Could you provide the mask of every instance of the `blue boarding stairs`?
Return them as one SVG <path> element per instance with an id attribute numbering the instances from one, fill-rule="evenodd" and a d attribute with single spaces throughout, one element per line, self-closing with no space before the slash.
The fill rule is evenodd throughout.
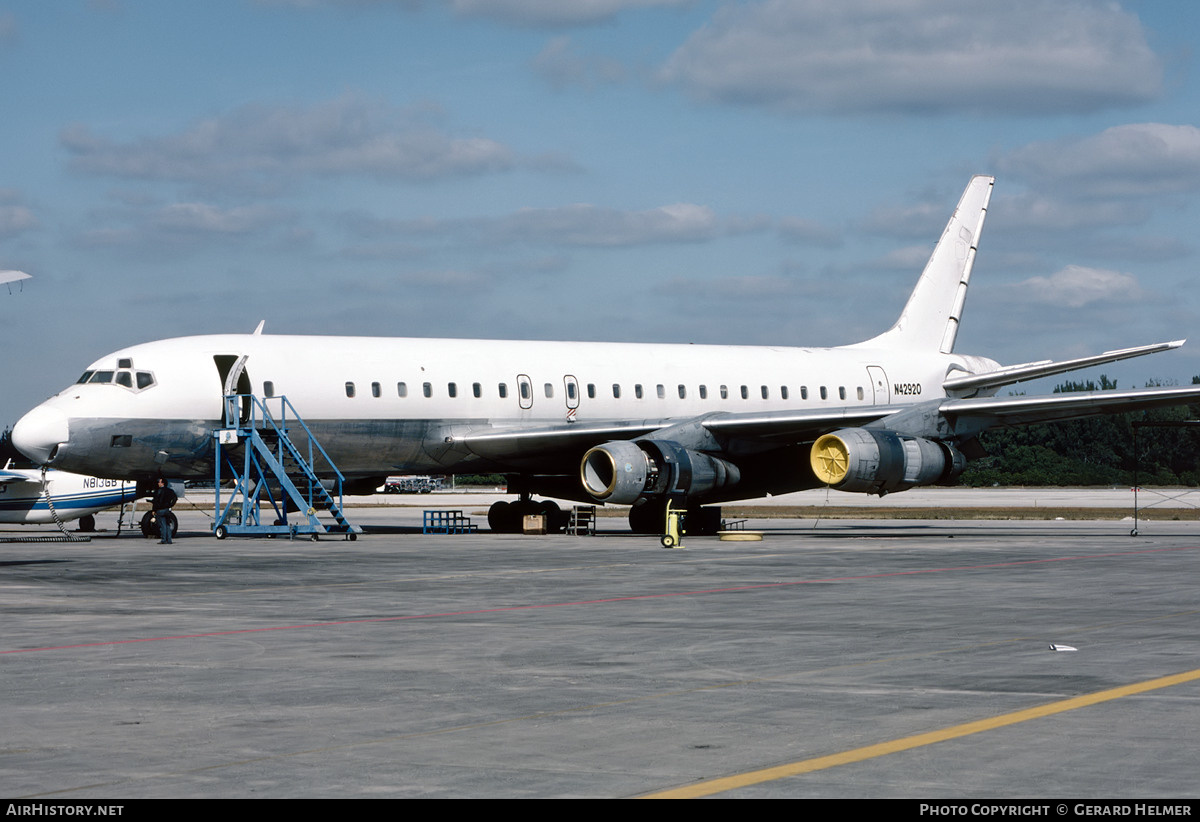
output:
<path id="1" fill-rule="evenodd" d="M 349 523 L 344 516 L 342 489 L 344 478 L 285 396 L 260 398 L 252 394 L 235 394 L 224 397 L 224 427 L 215 430 L 215 520 L 212 533 L 220 540 L 228 535 L 285 536 L 308 535 L 313 541 L 323 534 L 336 534 L 353 542 L 362 529 Z M 234 482 L 223 499 L 223 481 Z M 267 404 L 278 405 L 278 414 L 271 414 Z M 264 502 L 267 506 L 268 525 L 263 522 Z M 303 439 L 298 446 L 289 432 Z M 321 477 L 331 478 L 329 489 Z"/>

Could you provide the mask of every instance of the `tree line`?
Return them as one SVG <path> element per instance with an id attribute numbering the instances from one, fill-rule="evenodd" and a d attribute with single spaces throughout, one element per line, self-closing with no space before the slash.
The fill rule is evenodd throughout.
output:
<path id="1" fill-rule="evenodd" d="M 1135 467 L 1138 484 L 1200 486 L 1200 426 L 1180 427 L 1138 427 L 1136 455 L 1134 449 L 1134 422 L 1178 422 L 1200 418 L 1200 405 L 1156 409 L 1020 427 L 991 429 L 978 437 L 988 456 L 969 463 L 960 484 L 971 486 L 1016 485 L 1117 485 L 1134 483 Z M 1101 375 L 1099 382 L 1065 382 L 1055 387 L 1055 393 L 1117 389 L 1117 382 Z M 1171 384 L 1154 380 L 1145 387 L 1161 387 Z M 1195 376 L 1191 383 L 1200 385 L 1200 376 Z"/>

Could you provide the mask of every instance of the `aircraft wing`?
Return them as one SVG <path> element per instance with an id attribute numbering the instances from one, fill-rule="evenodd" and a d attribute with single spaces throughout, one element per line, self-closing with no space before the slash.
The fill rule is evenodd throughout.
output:
<path id="1" fill-rule="evenodd" d="M 887 406 L 854 406 L 814 410 L 749 413 L 717 413 L 689 419 L 654 419 L 631 421 L 566 424 L 535 429 L 510 429 L 478 430 L 450 437 L 454 445 L 463 446 L 478 456 L 487 458 L 532 457 L 570 450 L 584 451 L 598 444 L 614 440 L 628 440 L 693 421 L 718 437 L 753 438 L 778 443 L 805 441 L 833 428 L 866 424 L 908 408 Z"/>
<path id="2" fill-rule="evenodd" d="M 31 279 L 31 275 L 17 270 L 0 270 L 0 284 L 15 282 L 27 279 Z"/>
<path id="3" fill-rule="evenodd" d="M 1094 415 L 1119 413 L 1156 407 L 1168 407 L 1200 402 L 1200 385 L 1186 387 L 1076 392 L 1036 396 L 1020 396 L 955 399 L 944 401 L 939 408 L 941 414 L 952 419 L 967 418 L 983 420 L 993 424 L 1028 424 L 1072 419 Z"/>
<path id="4" fill-rule="evenodd" d="M 6 485 L 19 482 L 36 482 L 38 481 L 25 474 L 6 470 L 0 470 L 0 485 Z"/>
<path id="5" fill-rule="evenodd" d="M 987 372 L 950 377 L 943 382 L 943 388 L 949 393 L 963 395 L 989 390 L 1023 381 L 1064 373 L 1074 370 L 1178 348 L 1184 344 L 1186 340 L 1173 341 L 1104 352 L 1097 355 L 1056 362 L 1048 360 L 1010 366 Z"/>
<path id="6" fill-rule="evenodd" d="M 446 431 L 446 447 L 466 450 L 479 457 L 503 462 L 582 451 L 604 442 L 631 439 L 691 423 L 704 429 L 719 440 L 759 441 L 770 447 L 811 441 L 823 433 L 839 428 L 864 426 L 897 414 L 910 420 L 916 406 L 847 406 L 825 409 L 752 413 L 717 413 L 689 419 L 656 419 L 567 424 L 531 429 L 477 429 L 465 432 Z M 925 416 L 993 425 L 1040 423 L 1200 402 L 1200 386 L 1079 392 L 1045 395 L 949 399 L 923 406 Z M 886 423 L 872 427 L 888 427 Z"/>

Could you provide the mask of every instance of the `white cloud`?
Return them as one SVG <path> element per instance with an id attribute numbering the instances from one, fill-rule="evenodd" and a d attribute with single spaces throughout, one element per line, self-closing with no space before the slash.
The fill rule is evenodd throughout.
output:
<path id="1" fill-rule="evenodd" d="M 610 21 L 624 10 L 657 7 L 677 7 L 690 4 L 695 0 L 441 0 L 461 17 L 482 17 L 513 25 L 528 27 L 560 27 L 599 24 Z M 263 5 L 288 6 L 307 8 L 328 5 L 348 7 L 391 6 L 410 11 L 417 11 L 427 4 L 422 0 L 256 0 Z"/>
<path id="2" fill-rule="evenodd" d="M 997 170 L 1021 176 L 1037 186 L 1053 186 L 1060 191 L 1065 188 L 1077 196 L 1153 196 L 1169 193 L 1200 190 L 1200 129 L 1190 125 L 1173 125 L 1158 123 L 1142 123 L 1116 126 L 1090 136 L 1029 144 L 996 159 Z"/>
<path id="3" fill-rule="evenodd" d="M 886 111 L 916 113 L 969 110 L 984 113 L 1037 113 L 1082 112 L 1144 102 L 1159 96 L 1163 70 L 1137 19 L 1114 4 L 1066 0 L 887 0 L 764 0 L 758 3 L 725 5 L 707 26 L 694 33 L 665 63 L 660 77 L 702 99 L 792 111 Z"/>
<path id="4" fill-rule="evenodd" d="M 0 237 L 12 237 L 35 228 L 38 224 L 31 210 L 23 205 L 8 205 L 0 204 Z"/>
<path id="5" fill-rule="evenodd" d="M 729 235 L 764 229 L 769 225 L 764 219 L 719 218 L 710 207 L 687 203 L 678 203 L 645 210 L 622 210 L 582 203 L 550 208 L 528 208 L 497 217 L 449 219 L 445 220 L 430 218 L 396 221 L 380 220 L 360 215 L 347 215 L 343 222 L 349 231 L 362 237 L 415 236 L 427 240 L 435 236 L 479 245 L 502 245 L 528 243 L 552 246 L 598 247 L 621 247 L 668 243 L 702 242 Z"/>
<path id="6" fill-rule="evenodd" d="M 607 22 L 625 10 L 656 7 L 677 7 L 689 4 L 694 0 L 449 0 L 455 12 L 463 16 L 487 17 L 511 24 L 527 26 L 550 27 L 586 25 Z"/>
<path id="7" fill-rule="evenodd" d="M 93 134 L 86 126 L 74 125 L 63 131 L 60 140 L 72 156 L 71 166 L 78 171 L 130 179 L 184 181 L 207 187 L 281 187 L 303 175 L 362 175 L 413 180 L 488 173 L 509 169 L 515 161 L 512 151 L 489 138 L 450 135 L 438 126 L 436 109 L 403 109 L 350 94 L 308 107 L 251 105 L 199 122 L 176 134 L 119 143 Z"/>
<path id="8" fill-rule="evenodd" d="M 543 49 L 532 61 L 532 69 L 556 89 L 561 89 L 569 85 L 591 87 L 621 83 L 627 79 L 629 71 L 622 62 L 609 58 L 584 56 L 577 53 L 568 37 L 556 37 L 551 39 Z"/>
<path id="9" fill-rule="evenodd" d="M 1013 286 L 1014 298 L 1023 300 L 1076 309 L 1098 303 L 1134 303 L 1144 299 L 1144 294 L 1136 278 L 1116 271 L 1073 265 L 1069 265 L 1048 277 L 1033 277 Z"/>
<path id="10" fill-rule="evenodd" d="M 189 202 L 172 204 L 161 209 L 153 216 L 153 222 L 156 227 L 173 231 L 224 234 L 242 234 L 261 229 L 279 221 L 281 215 L 276 210 L 260 206 L 240 207 L 225 209 L 202 203 Z"/>

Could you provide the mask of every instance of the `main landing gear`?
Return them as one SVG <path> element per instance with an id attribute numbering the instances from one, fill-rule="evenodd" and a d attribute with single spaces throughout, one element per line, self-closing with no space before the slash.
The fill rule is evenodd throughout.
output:
<path id="1" fill-rule="evenodd" d="M 518 501 L 499 501 L 490 506 L 488 513 L 488 526 L 495 533 L 522 533 L 524 517 L 528 515 L 543 515 L 546 519 L 546 529 L 549 534 L 564 531 L 570 516 L 554 502 L 549 500 L 537 501 L 523 495 Z"/>

